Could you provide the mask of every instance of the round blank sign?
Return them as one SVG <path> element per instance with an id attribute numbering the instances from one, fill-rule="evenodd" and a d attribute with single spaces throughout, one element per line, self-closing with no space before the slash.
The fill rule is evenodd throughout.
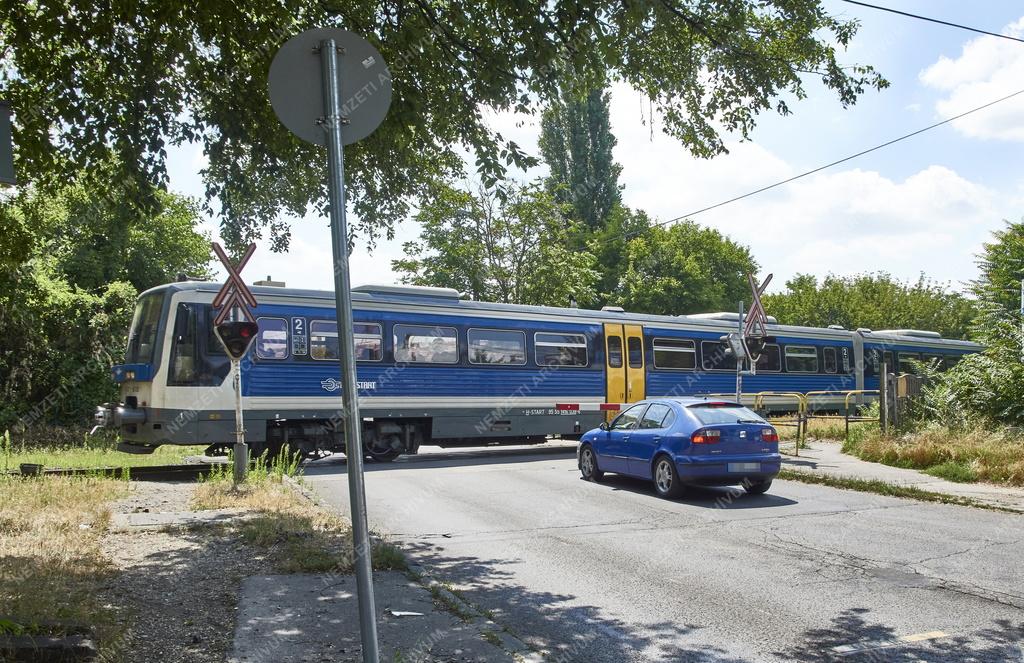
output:
<path id="1" fill-rule="evenodd" d="M 320 46 L 324 39 L 333 38 L 337 48 L 344 49 L 337 54 L 342 125 L 342 142 L 347 145 L 363 139 L 375 130 L 387 114 L 392 92 L 390 73 L 379 52 L 364 38 L 341 28 L 314 28 L 293 37 L 282 46 L 273 59 L 269 73 L 269 93 L 271 104 L 277 116 L 288 129 L 304 140 L 322 146 L 326 145 L 327 133 L 321 123 L 325 115 Z"/>

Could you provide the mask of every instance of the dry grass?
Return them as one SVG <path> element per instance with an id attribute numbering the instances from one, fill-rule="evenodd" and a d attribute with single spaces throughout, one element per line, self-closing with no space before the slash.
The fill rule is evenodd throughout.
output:
<path id="1" fill-rule="evenodd" d="M 841 418 L 830 419 L 812 418 L 807 421 L 807 440 L 820 440 L 843 441 L 846 435 L 845 419 Z M 794 441 L 796 437 L 797 427 L 790 425 L 782 426 L 776 425 L 781 441 Z M 858 431 L 866 432 L 878 429 L 878 424 L 869 422 L 850 422 L 851 437 Z M 778 419 L 769 419 L 774 425 Z"/>
<path id="2" fill-rule="evenodd" d="M 114 571 L 100 549 L 100 540 L 110 520 L 109 503 L 126 493 L 126 484 L 116 480 L 72 477 L 0 477 L 0 604 L 4 615 L 12 618 L 15 623 L 30 630 L 40 630 L 37 625 L 55 621 L 71 625 L 91 626 L 95 629 L 101 644 L 114 642 L 118 632 L 111 609 L 97 603 L 98 588 Z"/>
<path id="3" fill-rule="evenodd" d="M 930 426 L 921 430 L 895 437 L 885 437 L 876 431 L 870 434 L 854 436 L 843 450 L 866 460 L 901 467 L 915 468 L 954 481 L 980 481 L 1019 486 L 1024 486 L 1024 434 L 1005 429 L 978 427 L 962 431 L 954 431 L 940 426 Z"/>
<path id="4" fill-rule="evenodd" d="M 242 508 L 257 514 L 236 524 L 241 537 L 245 542 L 265 551 L 275 568 L 281 573 L 351 573 L 353 569 L 353 546 L 350 523 L 342 517 L 307 500 L 285 483 L 281 475 L 273 472 L 253 472 L 246 484 L 235 489 L 227 475 L 216 476 L 198 486 L 193 499 L 194 508 L 202 509 Z M 373 545 L 372 558 L 376 570 L 405 570 L 405 557 L 393 546 L 385 542 L 378 542 Z"/>

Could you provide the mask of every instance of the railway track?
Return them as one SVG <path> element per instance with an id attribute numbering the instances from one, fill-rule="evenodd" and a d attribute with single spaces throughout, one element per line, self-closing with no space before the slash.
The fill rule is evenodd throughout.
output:
<path id="1" fill-rule="evenodd" d="M 131 467 L 66 468 L 47 468 L 37 465 L 23 464 L 18 472 L 7 472 L 8 475 L 35 476 L 98 476 L 139 481 L 194 481 L 209 474 L 213 470 L 224 463 L 191 463 L 187 464 Z"/>

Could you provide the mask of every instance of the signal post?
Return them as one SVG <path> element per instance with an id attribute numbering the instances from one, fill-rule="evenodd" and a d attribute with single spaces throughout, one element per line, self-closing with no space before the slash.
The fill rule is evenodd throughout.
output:
<path id="1" fill-rule="evenodd" d="M 233 265 L 221 246 L 214 241 L 212 248 L 222 262 L 228 274 L 228 279 L 213 301 L 213 307 L 219 310 L 214 322 L 216 334 L 231 360 L 235 398 L 235 442 L 233 450 L 233 481 L 235 486 L 245 481 L 249 460 L 248 448 L 245 441 L 241 389 L 241 360 L 247 353 L 258 332 L 258 326 L 250 308 L 257 305 L 256 300 L 240 276 L 240 272 L 255 251 L 255 244 L 250 244 L 237 265 Z"/>

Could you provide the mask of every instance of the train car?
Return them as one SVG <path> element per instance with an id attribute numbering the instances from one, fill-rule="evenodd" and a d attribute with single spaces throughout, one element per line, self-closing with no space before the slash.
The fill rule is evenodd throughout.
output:
<path id="1" fill-rule="evenodd" d="M 737 313 L 667 316 L 629 313 L 614 307 L 596 310 L 487 303 L 463 299 L 456 290 L 407 286 L 363 286 L 352 289 L 359 398 L 365 454 L 381 461 L 416 452 L 421 445 L 453 446 L 498 443 L 539 443 L 552 436 L 574 439 L 626 404 L 649 397 L 727 393 L 735 389 L 735 363 L 721 337 L 737 328 Z M 225 453 L 234 439 L 234 397 L 229 360 L 214 333 L 212 302 L 219 284 L 181 281 L 142 292 L 133 319 L 124 363 L 112 367 L 112 377 L 120 386 L 120 402 L 98 406 L 95 424 L 119 431 L 122 451 L 146 454 L 162 444 L 208 445 L 210 453 Z M 344 450 L 341 416 L 337 326 L 332 292 L 261 286 L 254 287 L 259 334 L 242 364 L 241 386 L 247 440 L 256 454 L 288 446 L 310 458 Z M 744 392 L 799 392 L 877 388 L 879 364 L 935 358 L 949 364 L 980 346 L 926 332 L 825 329 L 779 325 L 770 319 L 769 331 L 775 339 L 763 351 L 754 375 L 744 377 Z"/>

